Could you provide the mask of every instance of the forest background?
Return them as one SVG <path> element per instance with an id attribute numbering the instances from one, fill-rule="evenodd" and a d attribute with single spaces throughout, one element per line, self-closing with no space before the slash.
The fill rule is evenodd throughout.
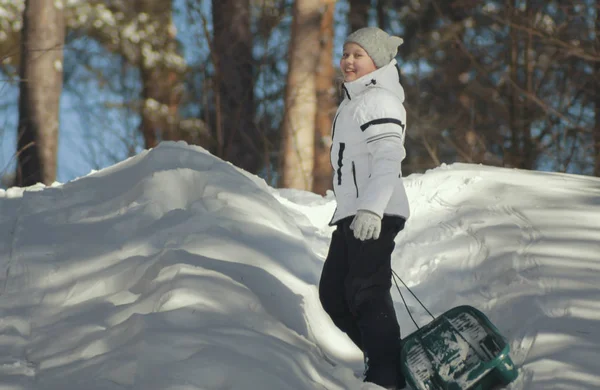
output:
<path id="1" fill-rule="evenodd" d="M 203 146 L 213 154 L 265 179 L 271 185 L 309 190 L 322 194 L 332 186 L 329 154 L 331 121 L 341 97 L 338 63 L 345 35 L 363 26 L 377 26 L 404 39 L 398 55 L 408 114 L 405 175 L 456 161 L 517 168 L 600 176 L 600 0 L 133 0 L 0 0 L 0 170 L 3 186 L 62 183 L 113 164 L 166 140 L 180 140 Z"/>

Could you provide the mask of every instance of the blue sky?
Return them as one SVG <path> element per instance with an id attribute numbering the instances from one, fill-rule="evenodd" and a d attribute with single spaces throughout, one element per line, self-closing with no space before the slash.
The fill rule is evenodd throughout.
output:
<path id="1" fill-rule="evenodd" d="M 86 145 L 86 129 L 81 117 L 81 100 L 76 94 L 64 91 L 61 98 L 57 181 L 65 182 L 88 173 L 94 168 L 100 168 L 101 166 L 94 164 Z M 16 160 L 15 156 L 17 136 L 16 132 L 18 121 L 18 99 L 19 93 L 17 83 L 3 79 L 0 88 L 0 104 L 2 116 L 0 122 L 1 139 L 0 144 L 0 168 L 3 174 L 14 171 Z M 102 164 L 102 160 L 98 160 Z"/>
<path id="2" fill-rule="evenodd" d="M 98 89 L 93 79 L 75 86 L 75 90 L 64 89 L 61 97 L 57 181 L 64 183 L 87 174 L 91 171 L 109 166 L 127 157 L 128 153 L 126 142 L 137 135 L 135 131 L 138 121 L 137 115 L 126 115 L 123 111 L 102 109 L 105 103 L 123 103 L 123 95 L 111 93 L 106 89 Z M 18 120 L 18 84 L 2 76 L 0 83 L 0 171 L 2 175 L 15 170 L 16 131 Z M 178 38 L 184 41 L 194 39 L 187 30 L 183 13 L 173 13 L 179 32 Z M 90 39 L 84 43 L 90 46 L 85 50 L 100 50 Z M 188 61 L 194 60 L 190 53 L 185 53 Z M 99 56 L 99 61 L 107 61 L 106 57 Z M 184 3 L 184 0 L 176 0 L 179 6 Z M 205 15 L 211 15 L 208 8 Z M 210 6 L 210 1 L 204 3 Z"/>

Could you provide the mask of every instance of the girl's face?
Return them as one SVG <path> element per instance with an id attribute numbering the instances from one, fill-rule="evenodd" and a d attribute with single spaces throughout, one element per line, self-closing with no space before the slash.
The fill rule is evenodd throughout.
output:
<path id="1" fill-rule="evenodd" d="M 355 43 L 349 42 L 344 45 L 343 54 L 340 61 L 340 67 L 344 77 L 344 81 L 347 82 L 353 81 L 377 69 L 377 68 L 372 59 L 368 55 L 366 51 L 359 45 Z"/>

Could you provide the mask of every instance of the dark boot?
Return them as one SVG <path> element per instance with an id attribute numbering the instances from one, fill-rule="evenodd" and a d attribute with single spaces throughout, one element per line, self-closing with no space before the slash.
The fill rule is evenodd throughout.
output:
<path id="1" fill-rule="evenodd" d="M 398 382 L 398 375 L 399 355 L 396 340 L 399 340 L 399 328 L 393 306 L 391 297 L 388 292 L 387 296 L 375 297 L 371 300 L 363 303 L 358 310 L 358 325 L 361 331 L 363 347 L 363 352 L 365 356 L 365 381 L 375 383 L 383 387 L 395 387 Z"/>
<path id="2" fill-rule="evenodd" d="M 402 349 L 404 343 L 402 339 L 399 339 L 398 346 L 398 350 L 397 354 L 398 358 L 397 371 L 397 375 L 398 381 L 396 386 L 398 390 L 405 389 L 407 385 L 405 377 L 402 369 L 404 360 L 401 353 Z"/>

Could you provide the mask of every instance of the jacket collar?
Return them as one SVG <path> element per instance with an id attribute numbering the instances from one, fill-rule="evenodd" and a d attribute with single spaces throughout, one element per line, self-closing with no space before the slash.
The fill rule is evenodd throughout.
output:
<path id="1" fill-rule="evenodd" d="M 372 72 L 365 75 L 360 78 L 350 82 L 344 82 L 343 86 L 345 98 L 350 99 L 370 88 L 382 88 L 391 92 L 399 98 L 403 103 L 404 99 L 404 90 L 400 83 L 400 75 L 396 60 L 392 59 L 390 63 Z"/>

